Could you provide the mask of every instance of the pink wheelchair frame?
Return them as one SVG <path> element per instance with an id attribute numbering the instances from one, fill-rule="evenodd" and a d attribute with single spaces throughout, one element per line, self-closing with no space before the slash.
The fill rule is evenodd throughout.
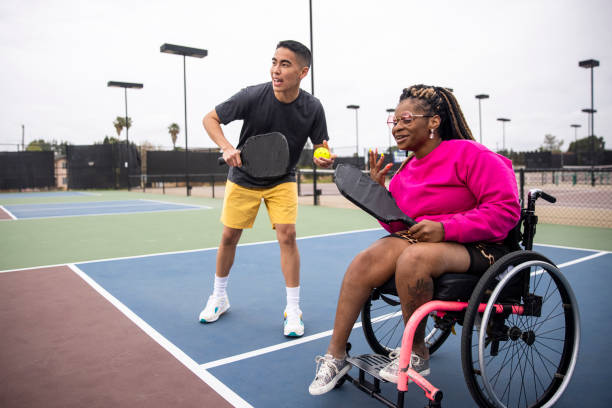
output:
<path id="1" fill-rule="evenodd" d="M 511 407 L 518 393 L 517 406 L 549 407 L 557 402 L 569 384 L 577 359 L 580 335 L 580 322 L 577 302 L 567 280 L 556 266 L 541 254 L 531 251 L 537 218 L 535 214 L 535 201 L 541 197 L 552 203 L 555 199 L 542 191 L 536 189 L 529 191 L 527 207 L 522 210 L 521 220 L 515 229 L 518 233 L 524 247 L 501 258 L 479 280 L 468 301 L 433 300 L 419 307 L 409 319 L 403 331 L 399 361 L 400 368 L 397 386 L 397 404 L 393 403 L 381 395 L 379 384 L 383 380 L 375 375 L 373 384 L 365 379 L 366 369 L 358 365 L 360 378 L 356 379 L 347 374 L 338 385 L 347 380 L 369 395 L 390 407 L 403 407 L 404 397 L 410 379 L 424 391 L 430 407 L 441 407 L 443 392 L 410 367 L 410 359 L 415 332 L 421 321 L 436 312 L 436 317 L 441 318 L 452 312 L 454 323 L 459 322 L 464 326 L 462 334 L 462 365 L 466 382 L 475 402 L 481 407 Z M 535 385 L 535 391 L 520 388 L 518 392 L 512 393 L 498 386 L 500 374 L 508 371 L 510 378 L 507 388 L 513 386 L 513 371 L 520 371 L 521 376 L 536 374 L 536 369 L 549 370 L 548 365 L 555 371 L 542 381 L 550 384 Z M 523 358 L 535 349 L 539 342 L 548 341 L 549 334 L 540 331 L 563 331 L 563 338 L 555 339 L 553 350 L 552 357 L 547 357 L 548 349 L 537 359 L 524 363 L 524 369 L 520 367 Z M 504 344 L 511 344 L 523 350 L 518 354 L 516 368 L 509 363 L 510 346 Z M 517 300 L 508 301 L 503 298 L 513 285 L 515 290 L 519 281 L 521 293 Z M 548 329 L 544 324 L 562 324 L 561 328 Z M 473 352 L 475 342 L 478 346 L 478 355 L 475 362 Z M 505 349 L 506 355 L 501 363 L 496 359 Z M 355 365 L 356 359 L 373 355 L 364 355 L 348 359 Z"/>

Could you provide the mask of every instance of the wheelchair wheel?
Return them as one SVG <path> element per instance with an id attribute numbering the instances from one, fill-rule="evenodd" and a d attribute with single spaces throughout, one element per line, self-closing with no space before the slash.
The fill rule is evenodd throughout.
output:
<path id="1" fill-rule="evenodd" d="M 480 280 L 471 297 L 465 314 L 461 345 L 462 363 L 465 380 L 474 399 L 480 407 L 550 407 L 559 399 L 570 381 L 577 358 L 580 334 L 578 306 L 573 293 L 566 279 L 551 261 L 536 252 L 528 251 L 517 251 L 504 256 L 490 268 Z M 520 296 L 520 304 L 516 293 L 509 294 L 518 286 L 520 294 L 523 283 L 528 281 L 529 287 L 528 296 Z M 481 304 L 487 304 L 485 311 L 478 311 Z M 503 311 L 493 305 L 504 305 Z M 512 314 L 513 305 L 518 313 Z"/>
<path id="2" fill-rule="evenodd" d="M 366 340 L 372 349 L 376 354 L 387 355 L 392 351 L 401 346 L 401 342 L 404 330 L 404 324 L 399 299 L 396 295 L 379 293 L 376 288 L 364 304 L 361 314 L 362 327 Z M 437 325 L 437 316 L 430 316 L 427 320 L 426 334 L 425 341 L 429 349 L 429 353 L 432 354 L 441 346 L 451 333 L 451 325 Z"/>

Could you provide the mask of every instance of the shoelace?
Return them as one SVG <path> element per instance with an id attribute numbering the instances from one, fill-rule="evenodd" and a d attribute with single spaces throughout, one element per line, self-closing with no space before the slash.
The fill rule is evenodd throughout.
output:
<path id="1" fill-rule="evenodd" d="M 399 348 L 394 350 L 389 353 L 389 358 L 392 360 L 396 360 L 398 361 L 394 361 L 394 367 L 396 364 L 399 370 L 399 364 L 400 350 Z M 420 364 L 421 358 L 417 355 L 415 353 L 411 353 L 410 366 L 412 367 Z"/>
<path id="2" fill-rule="evenodd" d="M 322 380 L 327 380 L 332 378 L 338 373 L 338 369 L 334 363 L 324 356 L 319 356 L 315 357 L 316 364 L 317 362 L 316 368 L 315 379 Z M 321 370 L 319 369 L 323 366 Z"/>

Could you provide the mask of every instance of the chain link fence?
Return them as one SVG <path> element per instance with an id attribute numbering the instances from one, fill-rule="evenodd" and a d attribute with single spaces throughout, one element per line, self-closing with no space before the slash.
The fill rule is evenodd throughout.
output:
<path id="1" fill-rule="evenodd" d="M 553 204 L 548 203 L 543 200 L 539 200 L 536 212 L 541 223 L 612 228 L 612 168 L 600 168 L 551 169 L 540 170 L 536 169 L 516 169 L 517 182 L 523 202 L 529 189 L 540 189 L 556 197 L 557 201 Z M 323 205 L 343 207 L 353 207 L 354 206 L 341 196 L 333 181 L 333 170 L 317 170 L 315 174 L 311 169 L 303 169 L 298 172 L 298 191 L 303 202 L 311 202 Z"/>

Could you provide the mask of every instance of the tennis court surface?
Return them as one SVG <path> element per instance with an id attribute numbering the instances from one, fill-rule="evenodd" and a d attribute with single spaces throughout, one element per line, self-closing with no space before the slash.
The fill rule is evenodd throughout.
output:
<path id="1" fill-rule="evenodd" d="M 137 200 L 105 201 L 78 202 L 76 203 L 53 203 L 4 205 L 0 210 L 8 214 L 11 219 L 38 218 L 63 217 L 95 215 L 101 215 L 130 213 L 185 210 L 204 209 L 208 207 L 181 204 L 150 200 L 141 199 Z"/>
<path id="2" fill-rule="evenodd" d="M 200 248 L 148 253 L 94 259 L 23 268 L 0 268 L 0 296 L 3 306 L 0 311 L 0 407 L 164 406 L 315 407 L 377 407 L 382 405 L 348 383 L 320 397 L 309 396 L 307 388 L 315 373 L 315 356 L 324 353 L 331 334 L 337 297 L 344 271 L 354 256 L 385 233 L 381 228 L 368 228 L 303 236 L 297 240 L 301 252 L 302 300 L 306 332 L 302 339 L 286 339 L 282 334 L 282 314 L 285 300 L 284 287 L 279 268 L 279 246 L 271 240 L 264 209 L 255 228 L 264 232 L 263 236 L 248 235 L 238 250 L 228 287 L 232 309 L 214 324 L 200 324 L 197 318 L 212 287 L 217 246 L 207 244 L 218 240 L 219 229 L 201 230 L 198 234 L 211 236 Z M 535 249 L 553 260 L 563 271 L 577 296 L 582 320 L 581 350 L 576 372 L 558 407 L 607 406 L 612 393 L 607 385 L 612 358 L 608 350 L 612 304 L 609 266 L 612 260 L 610 251 L 550 245 L 536 245 Z M 463 379 L 459 351 L 460 330 L 432 358 L 430 380 L 444 391 L 443 407 L 474 407 Z M 302 213 L 302 222 L 329 226 L 341 219 L 339 210 L 308 207 Z M 164 213 L 177 220 L 190 214 L 195 228 L 210 216 L 216 226 L 220 203 L 193 200 L 192 206 L 211 206 L 211 211 Z M 358 322 L 350 338 L 354 354 L 370 352 Z M 406 406 L 425 406 L 423 391 L 413 385 L 406 395 Z M 107 223 L 122 223 L 137 215 L 117 214 L 108 216 Z M 73 219 L 63 218 L 51 223 L 83 223 L 94 214 Z M 357 210 L 344 210 L 354 225 L 362 222 Z M 40 220 L 18 220 L 1 224 L 40 223 L 41 229 L 50 223 Z M 382 391 L 393 400 L 394 387 L 386 383 Z M 165 233 L 172 236 L 176 232 L 169 225 Z"/>

